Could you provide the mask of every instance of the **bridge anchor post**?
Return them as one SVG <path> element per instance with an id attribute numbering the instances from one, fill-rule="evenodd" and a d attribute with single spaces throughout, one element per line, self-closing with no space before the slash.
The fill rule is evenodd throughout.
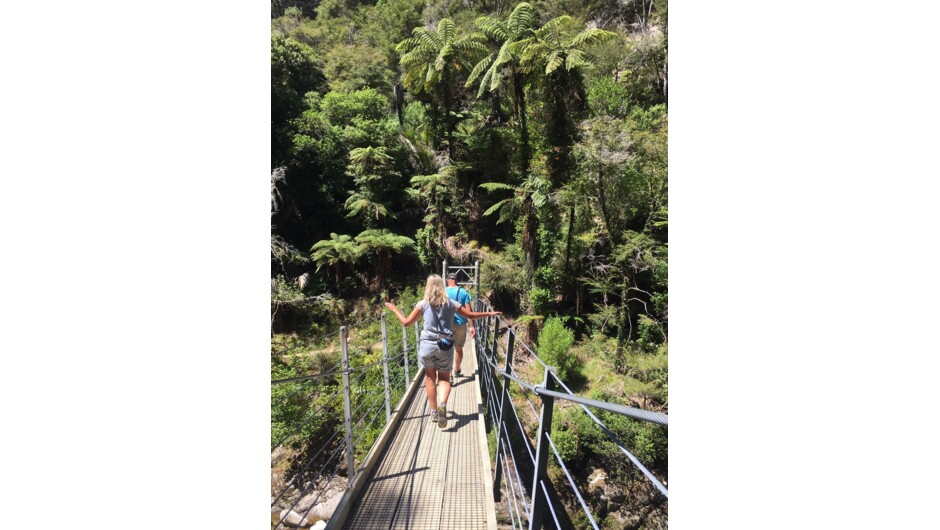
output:
<path id="1" fill-rule="evenodd" d="M 410 380 L 409 368 L 407 336 L 406 327 L 402 324 L 403 355 L 404 361 L 404 386 L 406 391 L 408 387 Z"/>
<path id="2" fill-rule="evenodd" d="M 348 477 L 349 485 L 354 480 L 356 471 L 355 466 L 354 451 L 352 434 L 351 409 L 350 382 L 349 360 L 348 353 L 348 330 L 346 326 L 341 326 L 340 331 L 340 336 L 342 355 L 344 408 L 346 455 L 347 459 Z"/>
<path id="3" fill-rule="evenodd" d="M 385 404 L 386 414 L 386 424 L 390 421 L 391 416 L 390 395 L 389 365 L 387 328 L 386 321 L 386 315 L 384 311 L 381 316 L 382 347 L 383 349 L 384 381 Z"/>

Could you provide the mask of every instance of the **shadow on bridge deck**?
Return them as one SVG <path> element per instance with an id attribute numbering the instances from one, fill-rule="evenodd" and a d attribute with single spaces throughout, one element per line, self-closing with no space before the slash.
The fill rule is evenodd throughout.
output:
<path id="1" fill-rule="evenodd" d="M 378 455 L 357 496 L 343 502 L 336 510 L 328 528 L 383 529 L 496 529 L 496 522 L 492 488 L 492 477 L 485 432 L 473 339 L 468 338 L 464 349 L 463 372 L 466 376 L 457 378 L 448 402 L 447 426 L 443 429 L 431 422 L 422 376 L 403 400 L 400 421 L 390 429 L 388 442 Z"/>

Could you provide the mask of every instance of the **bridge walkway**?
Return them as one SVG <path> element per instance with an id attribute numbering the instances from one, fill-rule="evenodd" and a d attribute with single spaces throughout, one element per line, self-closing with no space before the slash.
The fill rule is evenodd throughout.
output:
<path id="1" fill-rule="evenodd" d="M 478 529 L 496 530 L 496 522 L 490 458 L 486 438 L 474 340 L 468 336 L 464 350 L 462 369 L 464 376 L 457 378 L 449 398 L 446 428 L 441 428 L 431 421 L 422 375 L 402 407 L 403 414 L 349 511 L 343 527 L 359 529 L 419 529 L 423 530 Z"/>

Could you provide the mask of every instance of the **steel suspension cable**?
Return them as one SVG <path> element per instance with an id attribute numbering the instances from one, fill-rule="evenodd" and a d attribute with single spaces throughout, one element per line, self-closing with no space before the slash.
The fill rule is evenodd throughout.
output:
<path id="1" fill-rule="evenodd" d="M 517 470 L 516 480 L 512 480 L 512 469 L 510 466 L 510 461 L 507 454 L 505 444 L 501 446 L 503 458 L 502 459 L 504 482 L 510 497 L 507 501 L 507 506 L 512 510 L 515 505 L 515 510 L 519 517 L 520 528 L 522 528 L 521 513 L 527 513 L 528 509 L 525 502 L 524 492 L 521 486 L 521 479 L 518 474 L 518 468 Z M 520 497 L 526 512 L 522 512 L 519 508 Z M 515 490 L 516 485 L 520 485 L 519 499 Z M 509 502 L 511 498 L 512 502 Z"/>
<path id="2" fill-rule="evenodd" d="M 529 507 L 524 494 L 524 486 L 521 481 L 521 474 L 519 471 L 516 458 L 509 439 L 508 430 L 506 424 L 503 424 L 504 432 L 506 436 L 506 442 L 503 446 L 504 450 L 507 450 L 512 457 L 511 461 L 518 481 L 518 485 L 520 489 L 520 495 L 527 514 L 528 513 Z M 528 446 L 528 442 L 524 445 Z M 533 464 L 535 463 L 533 457 Z M 505 459 L 505 452 L 504 457 Z"/>
<path id="3" fill-rule="evenodd" d="M 294 475 L 288 482 L 285 487 L 277 497 L 272 501 L 271 506 L 274 506 L 292 484 L 295 479 L 303 474 L 316 459 L 329 445 L 329 443 L 339 435 L 340 431 L 334 431 L 334 434 L 327 440 L 322 445 L 319 451 L 314 456 L 309 459 L 300 472 Z"/>
<path id="4" fill-rule="evenodd" d="M 272 353 L 272 356 L 279 356 L 294 350 L 300 348 L 307 346 L 311 346 L 321 341 L 325 338 L 334 336 L 339 334 L 339 330 L 322 335 L 318 337 L 308 340 L 304 344 L 300 344 L 278 352 Z"/>
<path id="5" fill-rule="evenodd" d="M 557 515 L 555 512 L 553 503 L 550 501 L 551 497 L 549 496 L 547 488 L 545 485 L 545 480 L 541 478 L 538 482 L 542 489 L 546 499 L 546 504 L 548 507 L 554 521 L 556 530 L 560 530 L 561 526 L 558 520 Z"/>
<path id="6" fill-rule="evenodd" d="M 337 375 L 341 375 L 344 370 L 338 369 L 340 365 L 336 365 L 332 370 L 315 374 L 304 376 L 300 376 L 289 378 L 270 381 L 272 385 L 294 382 L 313 380 L 325 377 Z"/>
<path id="7" fill-rule="evenodd" d="M 654 485 L 668 500 L 668 491 L 662 483 L 630 452 L 614 433 L 607 428 L 600 419 L 595 416 L 583 403 L 581 407 L 591 418 L 608 436 L 621 450 L 628 458 Z M 564 388 L 570 392 L 570 390 L 562 381 L 558 380 Z"/>
<path id="8" fill-rule="evenodd" d="M 300 516 L 304 520 L 326 490 L 329 485 L 337 475 L 337 472 L 342 463 L 341 459 L 334 468 L 329 481 L 326 482 L 318 494 L 316 498 L 312 501 L 310 507 Z M 291 505 L 288 509 L 289 511 L 293 511 L 293 509 L 299 501 L 304 498 L 305 493 L 311 488 L 309 487 L 302 490 L 295 501 Z M 277 530 L 277 528 L 283 524 L 287 526 L 284 522 L 284 517 L 278 523 L 273 530 Z"/>
<path id="9" fill-rule="evenodd" d="M 595 521 L 573 478 L 567 468 L 554 443 L 550 435 L 546 432 L 546 436 L 549 442 L 549 446 L 553 451 L 557 461 L 570 484 L 577 498 L 595 530 L 600 530 Z"/>
<path id="10" fill-rule="evenodd" d="M 309 416 L 305 415 L 305 419 L 298 427 L 291 431 L 274 446 L 270 449 L 273 451 L 279 447 L 288 439 L 296 434 L 305 426 L 313 420 L 320 411 L 321 411 L 337 397 L 342 390 L 343 389 L 339 389 L 331 396 L 330 396 L 318 410 Z"/>

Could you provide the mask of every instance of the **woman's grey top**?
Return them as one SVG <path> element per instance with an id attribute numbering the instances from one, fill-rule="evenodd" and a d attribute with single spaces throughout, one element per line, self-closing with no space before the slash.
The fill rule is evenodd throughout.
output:
<path id="1" fill-rule="evenodd" d="M 459 302 L 449 299 L 448 303 L 440 307 L 433 307 L 424 300 L 420 300 L 414 307 L 423 311 L 423 319 L 422 338 L 427 339 L 437 339 L 439 335 L 451 336 L 452 334 L 454 316 L 456 309 L 460 307 Z"/>

